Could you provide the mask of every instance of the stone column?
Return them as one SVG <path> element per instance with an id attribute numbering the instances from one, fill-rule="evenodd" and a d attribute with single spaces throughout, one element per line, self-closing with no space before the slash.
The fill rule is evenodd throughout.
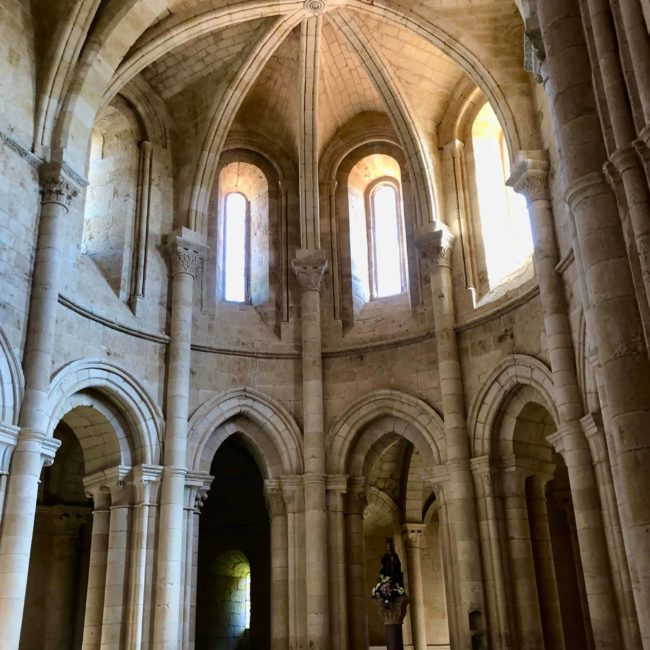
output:
<path id="1" fill-rule="evenodd" d="M 346 565 L 345 523 L 344 518 L 347 487 L 347 475 L 330 475 L 327 480 L 327 500 L 329 528 L 328 544 L 329 584 L 331 623 L 332 632 L 331 637 L 331 650 L 347 650 L 348 646 L 347 605 L 347 588 L 345 575 Z"/>
<path id="2" fill-rule="evenodd" d="M 104 592 L 101 643 L 101 648 L 119 648 L 123 643 L 123 636 L 125 628 L 126 608 L 125 596 L 128 579 L 127 565 L 129 557 L 130 506 L 132 494 L 131 486 L 124 480 L 130 468 L 117 467 L 104 472 L 104 487 L 110 491 L 110 517 L 107 546 L 105 588 Z"/>
<path id="3" fill-rule="evenodd" d="M 329 630 L 329 606 L 327 564 L 327 522 L 325 460 L 325 441 L 323 419 L 322 355 L 321 330 L 320 290 L 327 262 L 320 250 L 298 250 L 293 266 L 301 292 L 303 421 L 304 435 L 304 477 L 306 544 L 307 618 L 309 642 L 315 650 L 325 650 L 328 646 Z"/>
<path id="4" fill-rule="evenodd" d="M 439 375 L 445 431 L 448 479 L 447 502 L 448 520 L 456 546 L 455 551 L 458 558 L 458 572 L 460 601 L 454 614 L 458 621 L 459 641 L 463 647 L 471 645 L 469 618 L 470 612 L 478 612 L 481 618 L 485 619 L 485 609 L 481 563 L 481 554 L 473 480 L 470 464 L 469 436 L 466 425 L 464 391 L 456 335 L 452 280 L 450 261 L 454 237 L 444 225 L 436 230 L 423 230 L 416 239 L 415 244 L 425 256 L 428 262 L 433 303 Z M 485 634 L 486 630 L 475 630 L 476 634 Z"/>
<path id="5" fill-rule="evenodd" d="M 2 523 L 7 484 L 12 456 L 16 446 L 20 429 L 17 427 L 0 422 L 0 528 Z"/>
<path id="6" fill-rule="evenodd" d="M 156 501 L 156 490 L 162 471 L 162 467 L 151 465 L 141 465 L 134 468 L 132 477 L 133 493 L 132 524 L 133 531 L 130 547 L 128 594 L 126 646 L 129 650 L 140 650 L 143 644 L 143 630 L 145 595 L 145 588 L 147 573 L 147 549 L 150 508 Z"/>
<path id="7" fill-rule="evenodd" d="M 552 550 L 546 498 L 546 486 L 553 476 L 547 475 L 543 476 L 535 475 L 530 480 L 530 489 L 527 495 L 528 512 L 539 602 L 545 643 L 547 647 L 559 650 L 565 649 L 565 642 L 560 607 L 560 603 Z"/>
<path id="8" fill-rule="evenodd" d="M 365 561 L 363 519 L 364 511 L 367 505 L 365 477 L 351 477 L 349 483 L 345 514 L 347 555 L 347 577 L 349 644 L 350 650 L 368 648 L 368 634 L 367 605 L 370 594 L 367 589 L 365 578 Z"/>
<path id="9" fill-rule="evenodd" d="M 282 493 L 285 503 L 287 518 L 288 563 L 289 607 L 289 627 L 290 649 L 307 647 L 307 605 L 305 601 L 306 588 L 305 575 L 305 528 L 304 505 L 304 488 L 301 476 L 282 476 L 280 482 Z"/>
<path id="10" fill-rule="evenodd" d="M 102 626 L 106 577 L 106 570 L 110 517 L 110 491 L 93 477 L 89 477 L 83 481 L 88 496 L 92 497 L 94 505 L 91 543 L 90 550 L 89 570 L 82 644 L 83 650 L 97 650 L 101 647 Z"/>
<path id="11" fill-rule="evenodd" d="M 502 475 L 502 492 L 510 561 L 510 574 L 514 599 L 514 607 L 518 636 L 514 647 L 529 650 L 544 650 L 544 639 L 542 630 L 540 606 L 538 596 L 525 490 L 525 482 L 530 473 L 518 468 L 506 470 Z"/>
<path id="12" fill-rule="evenodd" d="M 270 520 L 271 544 L 271 650 L 289 650 L 289 599 L 288 564 L 287 512 L 278 479 L 267 479 L 265 483 L 264 492 Z"/>
<path id="13" fill-rule="evenodd" d="M 63 242 L 66 230 L 64 220 L 72 200 L 79 192 L 79 179 L 61 163 L 47 163 L 42 166 L 40 174 L 41 194 L 41 207 L 38 240 L 33 276 L 23 367 L 25 379 L 25 392 L 19 419 L 21 431 L 12 459 L 11 472 L 6 491 L 2 533 L 0 540 L 0 648 L 16 648 L 19 642 L 26 588 L 39 478 L 44 460 L 52 456 L 59 444 L 46 437 L 49 421 L 47 406 L 55 332 Z"/>
<path id="14" fill-rule="evenodd" d="M 164 443 L 164 465 L 160 494 L 154 625 L 154 647 L 158 650 L 177 650 L 182 633 L 179 615 L 182 599 L 183 527 L 188 412 L 190 376 L 193 294 L 194 279 L 205 257 L 206 249 L 197 233 L 183 228 L 169 237 L 167 246 L 172 282 L 170 337 L 168 353 L 168 374 L 166 390 L 166 427 Z"/>
<path id="15" fill-rule="evenodd" d="M 605 433 L 600 416 L 589 414 L 580 420 L 589 445 L 599 487 L 608 548 L 617 601 L 623 639 L 623 647 L 630 650 L 641 647 L 640 633 L 636 616 L 628 564 L 623 541 L 618 508 L 613 482 L 612 469 L 610 465 Z"/>
<path id="16" fill-rule="evenodd" d="M 597 482 L 588 445 L 580 425 L 583 409 L 578 383 L 570 324 L 562 279 L 556 268 L 558 257 L 551 200 L 548 185 L 549 166 L 543 152 L 520 152 L 508 184 L 526 198 L 534 235 L 535 249 L 535 265 L 539 284 L 548 352 L 553 376 L 556 400 L 560 421 L 562 452 L 568 470 L 580 551 L 591 624 L 596 647 L 617 647 L 622 643 L 603 523 Z"/>
<path id="17" fill-rule="evenodd" d="M 579 247 L 585 271 L 593 324 L 607 405 L 613 426 L 612 436 L 615 443 L 620 480 L 616 486 L 617 498 L 622 515 L 622 524 L 643 643 L 650 646 L 650 500 L 646 497 L 650 490 L 650 477 L 645 469 L 650 465 L 650 440 L 647 434 L 647 424 L 650 419 L 650 367 L 615 200 L 603 177 L 601 169 L 606 159 L 591 83 L 591 69 L 585 44 L 578 4 L 572 0 L 546 0 L 538 3 L 538 12 L 546 53 L 544 69 L 556 140 L 560 149 L 568 153 L 560 159 L 560 169 L 566 189 L 566 198 L 574 216 Z"/>
<path id="18" fill-rule="evenodd" d="M 489 567 L 489 574 L 486 570 L 485 582 L 488 589 L 487 601 L 491 647 L 505 649 L 513 647 L 511 628 L 512 618 L 509 614 L 507 591 L 508 587 L 504 570 L 504 560 L 502 550 L 502 539 L 496 505 L 495 484 L 497 480 L 497 473 L 491 465 L 488 455 L 471 459 L 472 470 L 475 481 L 475 487 L 479 503 L 479 522 L 484 558 Z"/>
<path id="19" fill-rule="evenodd" d="M 129 304 L 136 316 L 140 315 L 142 304 L 145 296 L 146 268 L 148 248 L 150 203 L 151 193 L 153 144 L 145 140 L 139 144 L 139 159 L 135 222 L 134 227 L 133 266 L 131 274 L 131 292 L 129 298 Z"/>
<path id="20" fill-rule="evenodd" d="M 426 613 L 425 609 L 420 546 L 424 525 L 419 523 L 408 523 L 403 525 L 403 535 L 406 548 L 410 595 L 412 628 L 413 632 L 413 644 L 414 650 L 427 650 L 426 627 Z"/>

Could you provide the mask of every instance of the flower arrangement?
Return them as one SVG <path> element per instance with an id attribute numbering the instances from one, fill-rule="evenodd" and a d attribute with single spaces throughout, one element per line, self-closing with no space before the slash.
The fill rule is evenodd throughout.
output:
<path id="1" fill-rule="evenodd" d="M 380 573 L 379 581 L 372 590 L 371 597 L 381 601 L 382 599 L 385 604 L 389 604 L 397 598 L 406 594 L 406 592 L 403 586 L 389 576 L 382 576 Z"/>

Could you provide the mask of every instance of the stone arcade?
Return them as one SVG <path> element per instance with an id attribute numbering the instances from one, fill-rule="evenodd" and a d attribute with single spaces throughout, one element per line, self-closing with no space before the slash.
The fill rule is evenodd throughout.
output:
<path id="1" fill-rule="evenodd" d="M 394 537 L 411 603 L 402 630 L 407 649 L 650 650 L 650 3 L 640 0 L 0 0 L 0 650 L 231 650 L 362 650 L 385 647 L 382 619 L 370 596 L 386 537 Z"/>

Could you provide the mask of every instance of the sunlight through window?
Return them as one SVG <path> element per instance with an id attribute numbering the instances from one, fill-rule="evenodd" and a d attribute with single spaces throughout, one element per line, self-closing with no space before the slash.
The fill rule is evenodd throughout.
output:
<path id="1" fill-rule="evenodd" d="M 374 251 L 375 281 L 375 297 L 385 297 L 401 293 L 403 289 L 402 279 L 399 221 L 398 210 L 398 197 L 396 189 L 390 185 L 382 184 L 374 190 L 371 197 L 372 205 L 372 232 Z"/>
<path id="2" fill-rule="evenodd" d="M 235 302 L 246 302 L 247 296 L 246 286 L 247 262 L 247 202 L 245 196 L 239 193 L 229 193 L 225 201 L 225 300 Z"/>

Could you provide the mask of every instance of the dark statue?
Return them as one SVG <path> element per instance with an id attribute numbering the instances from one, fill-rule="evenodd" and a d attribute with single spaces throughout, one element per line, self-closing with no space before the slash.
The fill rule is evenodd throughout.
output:
<path id="1" fill-rule="evenodd" d="M 392 583 L 403 587 L 404 585 L 403 573 L 401 567 L 401 562 L 398 555 L 395 550 L 394 542 L 393 538 L 386 538 L 386 553 L 382 556 L 381 561 L 380 578 L 390 577 Z"/>

